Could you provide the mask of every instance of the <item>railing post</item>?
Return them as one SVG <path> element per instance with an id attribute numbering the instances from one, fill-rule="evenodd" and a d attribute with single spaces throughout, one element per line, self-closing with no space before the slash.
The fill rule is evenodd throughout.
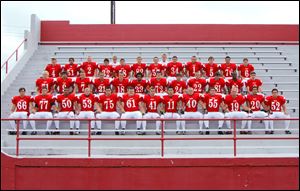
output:
<path id="1" fill-rule="evenodd" d="M 18 61 L 18 49 L 16 49 L 16 61 Z"/>
<path id="2" fill-rule="evenodd" d="M 234 139 L 233 137 L 234 143 L 234 156 L 235 158 L 237 154 L 236 141 L 237 137 L 236 139 L 236 119 L 234 119 Z"/>
<path id="3" fill-rule="evenodd" d="M 88 123 L 88 157 L 91 157 L 91 121 L 89 118 Z"/>
<path id="4" fill-rule="evenodd" d="M 163 159 L 164 155 L 164 121 L 161 117 L 161 156 Z"/>
<path id="5" fill-rule="evenodd" d="M 19 154 L 19 134 L 20 124 L 20 120 L 15 120 L 17 121 L 17 125 L 16 140 L 16 155 L 18 158 Z"/>
<path id="6" fill-rule="evenodd" d="M 6 75 L 8 72 L 8 61 L 6 61 L 5 63 L 6 71 Z"/>

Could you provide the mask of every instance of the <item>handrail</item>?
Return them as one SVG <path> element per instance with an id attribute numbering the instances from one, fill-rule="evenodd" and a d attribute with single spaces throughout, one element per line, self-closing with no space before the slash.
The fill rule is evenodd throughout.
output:
<path id="1" fill-rule="evenodd" d="M 16 156 L 19 157 L 19 145 L 21 140 L 78 140 L 84 140 L 88 141 L 88 157 L 91 158 L 91 141 L 96 140 L 120 140 L 118 141 L 127 140 L 152 140 L 161 141 L 161 157 L 164 158 L 164 141 L 173 140 L 233 140 L 234 145 L 233 148 L 234 153 L 234 157 L 237 157 L 237 140 L 295 140 L 299 139 L 299 136 L 295 137 L 237 137 L 237 131 L 236 122 L 244 120 L 250 121 L 249 120 L 253 121 L 268 120 L 281 121 L 286 120 L 299 121 L 299 118 L 216 118 L 212 119 L 196 118 L 198 119 L 192 118 L 166 119 L 162 118 L 154 119 L 148 119 L 142 118 L 134 119 L 130 118 L 130 119 L 125 118 L 123 119 L 119 118 L 111 119 L 101 119 L 97 118 L 93 119 L 79 118 L 70 119 L 66 118 L 58 119 L 60 118 L 47 118 L 43 119 L 35 118 L 28 119 L 10 118 L 2 118 L 1 121 L 11 121 L 15 120 L 17 122 L 16 139 Z M 145 137 L 135 138 L 109 138 L 91 137 L 91 121 L 161 121 L 161 136 L 158 138 L 149 138 Z M 80 137 L 72 137 L 68 138 L 52 137 L 43 138 L 39 137 L 35 138 L 32 137 L 28 138 L 24 137 L 20 137 L 20 121 L 48 121 L 46 120 L 55 121 L 88 121 L 88 137 L 84 138 Z M 233 128 L 233 133 L 232 137 L 213 137 L 215 138 L 207 137 L 177 137 L 173 138 L 165 137 L 164 121 L 218 121 L 216 120 L 230 121 L 234 122 Z M 221 129 L 227 131 L 232 131 L 231 129 Z M 209 129 L 203 129 L 203 131 L 209 131 Z M 247 128 L 243 130 L 248 130 Z"/>
<path id="2" fill-rule="evenodd" d="M 8 58 L 1 66 L 1 70 L 5 65 L 6 67 L 6 75 L 8 72 L 8 61 L 12 58 L 15 53 L 16 55 L 16 60 L 17 62 L 19 57 L 18 56 L 18 51 L 21 46 L 28 40 L 25 38 L 14 51 Z"/>

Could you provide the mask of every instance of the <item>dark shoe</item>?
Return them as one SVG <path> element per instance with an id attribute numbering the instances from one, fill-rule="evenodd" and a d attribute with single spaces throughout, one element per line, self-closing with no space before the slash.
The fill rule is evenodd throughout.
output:
<path id="1" fill-rule="evenodd" d="M 182 131 L 182 135 L 185 135 L 186 133 L 186 131 Z"/>
<path id="2" fill-rule="evenodd" d="M 9 131 L 8 134 L 11 135 L 16 135 L 16 131 Z"/>
<path id="3" fill-rule="evenodd" d="M 285 134 L 292 134 L 291 131 L 287 130 L 286 129 Z"/>
<path id="4" fill-rule="evenodd" d="M 115 132 L 115 135 L 119 135 L 119 131 L 117 129 Z"/>
<path id="5" fill-rule="evenodd" d="M 31 135 L 37 135 L 37 131 L 33 131 L 32 130 Z"/>
<path id="6" fill-rule="evenodd" d="M 265 134 L 270 134 L 270 132 L 269 131 L 265 131 Z"/>
<path id="7" fill-rule="evenodd" d="M 27 135 L 27 133 L 28 132 L 24 131 L 23 130 L 22 135 Z"/>
<path id="8" fill-rule="evenodd" d="M 48 131 L 46 131 L 45 135 L 50 135 L 50 132 Z"/>
<path id="9" fill-rule="evenodd" d="M 232 131 L 227 131 L 226 134 L 232 134 Z"/>
<path id="10" fill-rule="evenodd" d="M 161 133 L 158 131 L 156 131 L 156 135 L 160 135 Z"/>
<path id="11" fill-rule="evenodd" d="M 79 135 L 80 134 L 79 130 L 76 130 L 75 133 L 75 135 Z"/>
<path id="12" fill-rule="evenodd" d="M 270 131 L 270 134 L 274 134 L 274 131 Z"/>
<path id="13" fill-rule="evenodd" d="M 177 132 L 176 130 L 176 134 L 179 135 L 182 133 L 178 131 Z"/>
<path id="14" fill-rule="evenodd" d="M 253 133 L 250 131 L 246 131 L 248 132 L 246 133 L 251 135 Z"/>
<path id="15" fill-rule="evenodd" d="M 225 133 L 222 131 L 218 131 L 218 132 L 219 135 L 223 135 Z"/>
<path id="16" fill-rule="evenodd" d="M 99 131 L 95 134 L 98 135 L 102 135 L 102 133 L 103 132 Z"/>
<path id="17" fill-rule="evenodd" d="M 205 134 L 208 135 L 211 133 L 208 131 L 206 131 Z"/>
<path id="18" fill-rule="evenodd" d="M 69 135 L 74 135 L 74 133 L 75 132 L 71 131 L 70 130 Z"/>
<path id="19" fill-rule="evenodd" d="M 199 134 L 202 135 L 203 135 L 203 131 L 199 131 Z"/>

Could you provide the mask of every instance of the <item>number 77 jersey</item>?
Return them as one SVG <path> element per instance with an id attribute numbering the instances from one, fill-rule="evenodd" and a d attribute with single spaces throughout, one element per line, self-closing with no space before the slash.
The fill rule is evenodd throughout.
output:
<path id="1" fill-rule="evenodd" d="M 44 95 L 37 95 L 36 97 L 32 98 L 32 102 L 34 102 L 38 108 L 38 112 L 49 112 L 51 111 L 51 107 L 55 101 L 55 99 L 51 94 L 48 94 Z"/>

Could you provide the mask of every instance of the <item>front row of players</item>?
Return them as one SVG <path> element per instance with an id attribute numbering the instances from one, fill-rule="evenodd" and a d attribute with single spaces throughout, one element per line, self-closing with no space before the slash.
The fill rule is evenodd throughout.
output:
<path id="1" fill-rule="evenodd" d="M 266 134 L 274 134 L 273 122 L 272 118 L 289 118 L 285 104 L 285 97 L 278 95 L 278 89 L 272 89 L 272 95 L 265 98 L 263 95 L 258 93 L 258 88 L 254 87 L 251 94 L 244 96 L 238 93 L 237 88 L 232 88 L 230 94 L 225 96 L 218 94 L 214 88 L 210 88 L 208 93 L 203 95 L 194 92 L 193 88 L 188 88 L 186 93 L 181 96 L 174 93 L 173 87 L 169 87 L 167 91 L 168 95 L 160 96 L 156 95 L 154 87 L 150 88 L 149 94 L 146 95 L 136 94 L 133 87 L 128 87 L 128 93 L 118 96 L 112 92 L 111 87 L 106 87 L 105 94 L 98 97 L 91 93 L 90 88 L 85 88 L 84 93 L 77 97 L 66 88 L 62 94 L 55 97 L 47 93 L 47 88 L 42 88 L 42 94 L 32 97 L 25 95 L 25 87 L 19 90 L 20 95 L 12 98 L 12 106 L 10 118 L 21 119 L 26 119 L 30 111 L 29 120 L 33 130 L 31 134 L 33 135 L 37 134 L 36 129 L 35 119 L 51 119 L 53 116 L 51 111 L 55 111 L 54 117 L 54 121 L 56 130 L 53 134 L 59 134 L 59 120 L 55 119 L 99 119 L 101 120 L 91 120 L 90 124 L 93 131 L 96 125 L 98 129 L 91 132 L 101 135 L 102 122 L 101 119 L 141 119 L 157 119 L 156 124 L 156 134 L 160 134 L 161 123 L 162 119 L 175 119 L 176 123 L 176 134 L 185 134 L 185 119 L 203 119 L 205 120 L 199 120 L 199 133 L 209 134 L 209 121 L 207 119 L 218 118 L 218 134 L 232 134 L 230 120 L 225 120 L 228 130 L 224 132 L 221 129 L 224 122 L 223 118 L 259 118 L 264 119 Z M 115 134 L 125 134 L 126 124 L 126 120 L 115 120 Z M 70 120 L 70 134 L 79 134 L 80 120 Z M 142 120 L 136 120 L 137 134 L 145 134 L 147 122 Z M 246 134 L 250 133 L 252 121 L 248 119 L 248 130 L 246 131 L 247 120 L 242 120 L 241 134 Z M 285 120 L 285 133 L 290 135 L 289 126 L 289 120 Z M 53 120 L 47 120 L 46 134 L 50 134 L 49 130 Z M 16 127 L 15 121 L 10 121 L 11 126 L 15 131 Z M 23 121 L 23 128 L 26 129 L 27 121 Z M 22 131 L 22 135 L 26 135 L 26 131 Z M 199 107 L 203 111 L 199 113 Z M 205 130 L 203 130 L 203 121 L 204 125 Z"/>

